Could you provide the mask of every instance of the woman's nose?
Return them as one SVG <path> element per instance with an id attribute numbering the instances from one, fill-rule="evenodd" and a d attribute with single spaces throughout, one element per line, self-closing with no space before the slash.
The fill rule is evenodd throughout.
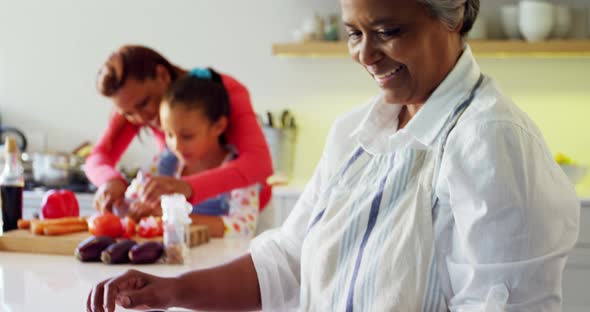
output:
<path id="1" fill-rule="evenodd" d="M 364 65 L 367 66 L 373 65 L 379 61 L 382 56 L 382 52 L 380 50 L 376 45 L 375 41 L 368 38 L 368 36 L 359 44 L 359 62 Z"/>

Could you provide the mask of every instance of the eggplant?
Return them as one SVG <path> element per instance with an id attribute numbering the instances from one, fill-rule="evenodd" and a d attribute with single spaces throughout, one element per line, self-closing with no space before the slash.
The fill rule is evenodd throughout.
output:
<path id="1" fill-rule="evenodd" d="M 148 264 L 156 262 L 163 254 L 163 244 L 159 242 L 149 241 L 150 242 L 145 242 L 135 245 L 130 249 L 129 254 L 129 258 L 133 264 Z"/>
<path id="2" fill-rule="evenodd" d="M 109 246 L 104 250 L 102 251 L 101 256 L 101 261 L 106 264 L 114 264 L 129 263 L 130 261 L 128 255 L 129 251 L 133 246 L 137 244 L 135 241 L 126 239 L 118 242 Z"/>
<path id="3" fill-rule="evenodd" d="M 75 253 L 75 257 L 79 260 L 83 262 L 93 262 L 100 261 L 101 253 L 109 246 L 117 242 L 112 238 L 108 236 L 92 236 L 80 243 L 76 249 Z"/>

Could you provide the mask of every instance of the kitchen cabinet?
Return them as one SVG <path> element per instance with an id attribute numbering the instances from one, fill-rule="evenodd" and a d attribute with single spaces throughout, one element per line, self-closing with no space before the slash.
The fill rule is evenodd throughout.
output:
<path id="1" fill-rule="evenodd" d="M 554 40 L 531 43 L 519 40 L 470 40 L 469 43 L 476 57 L 581 57 L 590 57 L 590 40 Z M 273 44 L 272 49 L 272 54 L 281 57 L 349 57 L 346 42 L 309 42 L 307 43 L 295 43 Z"/>

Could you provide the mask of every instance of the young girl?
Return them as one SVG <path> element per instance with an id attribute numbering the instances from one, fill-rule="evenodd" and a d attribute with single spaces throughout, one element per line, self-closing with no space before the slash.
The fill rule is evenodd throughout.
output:
<path id="1" fill-rule="evenodd" d="M 238 157 L 236 149 L 225 142 L 224 133 L 228 127 L 229 105 L 228 95 L 222 83 L 219 74 L 209 69 L 196 69 L 173 83 L 163 98 L 160 107 L 159 115 L 166 142 L 171 152 L 163 153 L 158 162 L 157 174 L 170 176 L 177 179 L 223 166 Z M 254 235 L 259 209 L 259 183 L 250 186 L 233 190 L 208 199 L 193 206 L 193 223 L 208 225 L 211 236 L 245 236 L 250 237 Z M 130 213 L 136 218 L 142 216 L 144 210 L 141 204 L 132 205 Z M 198 193 L 199 189 L 194 189 L 192 193 Z"/>

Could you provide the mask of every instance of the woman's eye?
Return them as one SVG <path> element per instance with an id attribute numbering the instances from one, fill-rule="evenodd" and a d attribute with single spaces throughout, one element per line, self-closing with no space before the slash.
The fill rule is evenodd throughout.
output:
<path id="1" fill-rule="evenodd" d="M 184 140 L 190 140 L 195 136 L 191 135 L 183 135 L 180 137 Z"/>
<path id="2" fill-rule="evenodd" d="M 348 38 L 352 40 L 356 40 L 357 39 L 361 36 L 361 32 L 357 31 L 348 31 L 347 34 Z"/>
<path id="3" fill-rule="evenodd" d="M 389 29 L 378 31 L 379 36 L 384 39 L 387 39 L 399 36 L 401 33 L 401 29 L 399 28 L 392 28 L 394 29 Z"/>

